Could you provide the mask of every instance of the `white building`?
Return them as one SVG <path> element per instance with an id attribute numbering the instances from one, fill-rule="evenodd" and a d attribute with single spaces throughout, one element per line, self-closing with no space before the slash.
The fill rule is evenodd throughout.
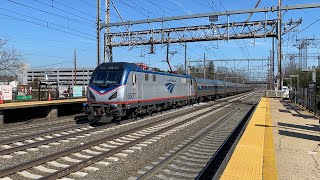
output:
<path id="1" fill-rule="evenodd" d="M 87 85 L 94 70 L 94 68 L 77 68 L 76 72 L 76 76 L 73 68 L 46 68 L 44 69 L 39 68 L 35 69 L 29 69 L 27 72 L 27 78 L 28 84 L 36 79 L 37 79 L 41 81 L 49 82 L 54 84 L 63 85 Z"/>

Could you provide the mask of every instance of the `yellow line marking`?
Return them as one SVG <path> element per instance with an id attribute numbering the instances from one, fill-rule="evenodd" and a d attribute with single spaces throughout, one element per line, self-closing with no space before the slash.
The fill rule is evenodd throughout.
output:
<path id="1" fill-rule="evenodd" d="M 278 179 L 276 163 L 275 155 L 275 151 L 273 137 L 272 126 L 272 122 L 270 108 L 270 100 L 268 100 L 266 106 L 267 104 L 266 120 L 265 139 L 264 150 L 264 154 L 263 159 L 264 157 L 263 168 L 263 179 L 269 179 L 276 180 Z"/>
<path id="2" fill-rule="evenodd" d="M 270 114 L 270 103 L 268 98 L 262 98 L 250 120 L 247 127 L 229 161 L 220 179 L 277 179 L 277 175 L 274 171 L 276 172 L 274 154 L 274 149 L 273 144 L 271 123 Z M 267 128 L 271 130 L 266 134 Z M 272 171 L 272 173 L 266 171 Z M 267 144 L 265 148 L 265 143 Z"/>

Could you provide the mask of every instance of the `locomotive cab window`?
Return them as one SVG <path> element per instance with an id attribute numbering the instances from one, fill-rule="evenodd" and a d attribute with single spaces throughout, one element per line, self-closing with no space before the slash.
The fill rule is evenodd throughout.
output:
<path id="1" fill-rule="evenodd" d="M 145 74 L 145 80 L 148 81 L 148 79 L 149 75 L 147 74 Z"/>
<path id="2" fill-rule="evenodd" d="M 90 81 L 90 84 L 95 86 L 102 87 L 110 87 L 115 85 L 119 85 L 121 80 L 122 72 L 120 71 L 109 71 L 99 70 L 94 72 Z"/>

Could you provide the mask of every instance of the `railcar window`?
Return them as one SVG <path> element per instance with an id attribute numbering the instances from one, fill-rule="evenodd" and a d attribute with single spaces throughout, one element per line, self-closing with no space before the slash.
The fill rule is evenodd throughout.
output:
<path id="1" fill-rule="evenodd" d="M 193 85 L 193 81 L 192 78 L 190 82 L 191 84 L 192 85 Z"/>
<path id="2" fill-rule="evenodd" d="M 153 81 L 156 81 L 156 75 L 153 75 Z"/>
<path id="3" fill-rule="evenodd" d="M 148 79 L 149 75 L 147 74 L 145 74 L 145 80 L 148 81 Z"/>

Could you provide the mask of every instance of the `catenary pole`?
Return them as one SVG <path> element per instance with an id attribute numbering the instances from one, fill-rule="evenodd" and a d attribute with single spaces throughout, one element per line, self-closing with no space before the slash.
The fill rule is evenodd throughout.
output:
<path id="1" fill-rule="evenodd" d="M 278 90 L 282 90 L 282 79 L 283 81 L 282 72 L 282 42 L 282 38 L 281 34 L 282 34 L 281 28 L 282 24 L 282 14 L 280 10 L 282 4 L 282 0 L 278 0 L 278 22 L 277 31 L 278 45 L 277 49 L 278 63 L 278 77 L 277 75 Z"/>
<path id="2" fill-rule="evenodd" d="M 100 65 L 100 0 L 97 0 L 97 17 L 96 22 L 97 20 L 96 24 L 97 22 L 97 66 Z"/>

